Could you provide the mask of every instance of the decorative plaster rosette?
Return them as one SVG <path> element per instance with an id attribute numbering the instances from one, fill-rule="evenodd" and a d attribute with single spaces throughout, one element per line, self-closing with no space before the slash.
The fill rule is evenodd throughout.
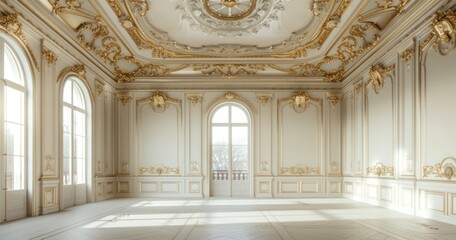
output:
<path id="1" fill-rule="evenodd" d="M 271 22 L 278 21 L 280 12 L 284 11 L 283 0 L 250 0 L 250 2 L 255 2 L 255 8 L 251 9 L 248 15 L 230 19 L 222 18 L 214 16 L 214 13 L 209 12 L 208 8 L 202 7 L 209 2 L 209 3 L 214 0 L 178 0 L 177 3 L 176 8 L 181 14 L 181 20 L 187 21 L 192 29 L 198 30 L 208 34 L 215 34 L 219 36 L 241 36 L 247 34 L 256 34 L 262 29 L 269 28 L 271 23 Z M 248 0 L 239 0 L 243 2 Z"/>

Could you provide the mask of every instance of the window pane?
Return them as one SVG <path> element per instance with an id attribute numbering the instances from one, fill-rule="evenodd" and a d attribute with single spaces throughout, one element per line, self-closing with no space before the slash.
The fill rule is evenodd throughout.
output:
<path id="1" fill-rule="evenodd" d="M 5 112 L 5 120 L 11 122 L 23 124 L 24 122 L 24 93 L 13 88 L 5 86 L 5 95 L 6 99 Z"/>
<path id="2" fill-rule="evenodd" d="M 63 156 L 66 158 L 71 158 L 72 156 L 72 143 L 71 138 L 72 138 L 71 134 L 67 133 L 64 133 L 63 138 Z"/>
<path id="3" fill-rule="evenodd" d="M 6 154 L 9 155 L 20 156 L 24 156 L 24 130 L 23 125 L 16 124 L 14 123 L 10 123 L 6 122 L 5 125 L 6 150 Z"/>
<path id="4" fill-rule="evenodd" d="M 67 80 L 64 86 L 63 95 L 63 100 L 65 103 L 72 104 L 72 89 L 73 81 L 71 80 Z"/>
<path id="5" fill-rule="evenodd" d="M 248 169 L 248 146 L 234 146 L 233 144 L 232 149 L 232 165 L 233 171 L 237 170 L 242 171 L 247 171 Z"/>
<path id="6" fill-rule="evenodd" d="M 4 78 L 11 81 L 24 86 L 23 75 L 17 60 L 14 54 L 9 46 L 5 44 L 4 47 L 5 47 L 4 56 Z"/>
<path id="7" fill-rule="evenodd" d="M 75 111 L 73 112 L 74 116 L 74 128 L 75 134 L 81 136 L 85 136 L 85 114 L 81 112 L 77 111 Z"/>
<path id="8" fill-rule="evenodd" d="M 75 178 L 75 183 L 77 184 L 81 184 L 85 183 L 85 159 L 80 158 L 76 158 L 75 161 L 76 161 Z"/>
<path id="9" fill-rule="evenodd" d="M 63 165 L 63 181 L 65 185 L 69 185 L 72 184 L 72 171 L 71 162 L 71 158 L 64 158 Z"/>
<path id="10" fill-rule="evenodd" d="M 228 127 L 212 127 L 212 145 L 228 145 L 229 134 L 228 133 Z"/>
<path id="11" fill-rule="evenodd" d="M 235 145 L 248 145 L 248 127 L 232 127 L 232 144 Z"/>
<path id="12" fill-rule="evenodd" d="M 8 156 L 7 159 L 7 169 L 6 173 L 7 189 L 10 190 L 19 190 L 24 189 L 24 159 L 23 157 L 15 156 Z"/>
<path id="13" fill-rule="evenodd" d="M 85 109 L 85 106 L 83 96 L 80 88 L 77 83 L 73 83 L 73 105 L 79 108 L 84 109 Z"/>
<path id="14" fill-rule="evenodd" d="M 222 170 L 228 170 L 228 160 L 229 162 L 228 153 L 228 146 L 212 146 L 212 169 L 213 171 Z"/>
<path id="15" fill-rule="evenodd" d="M 63 131 L 66 133 L 71 133 L 72 131 L 71 123 L 72 119 L 72 111 L 71 109 L 67 107 L 63 107 Z"/>
<path id="16" fill-rule="evenodd" d="M 228 119 L 229 113 L 229 109 L 228 105 L 217 110 L 213 117 L 212 122 L 213 123 L 228 123 L 229 121 L 229 117 Z"/>
<path id="17" fill-rule="evenodd" d="M 75 142 L 74 147 L 74 153 L 76 158 L 85 158 L 85 137 L 75 136 L 74 138 Z"/>
<path id="18" fill-rule="evenodd" d="M 234 106 L 232 106 L 231 109 L 231 119 L 232 123 L 248 123 L 248 119 L 244 111 L 238 107 Z"/>

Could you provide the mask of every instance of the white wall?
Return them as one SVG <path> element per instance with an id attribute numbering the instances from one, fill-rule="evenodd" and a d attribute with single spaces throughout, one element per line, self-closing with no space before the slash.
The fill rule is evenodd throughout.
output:
<path id="1" fill-rule="evenodd" d="M 210 196 L 209 151 L 209 119 L 211 110 L 219 103 L 234 101 L 244 105 L 252 115 L 251 163 L 250 168 L 254 178 L 250 178 L 251 196 L 271 197 L 324 196 L 341 194 L 341 174 L 340 149 L 338 145 L 340 134 L 339 116 L 340 112 L 340 103 L 333 106 L 326 100 L 329 93 L 322 91 L 310 91 L 306 93 L 314 100 L 304 112 L 298 113 L 284 100 L 299 93 L 295 91 L 277 91 L 273 93 L 264 90 L 254 91 L 232 91 L 234 99 L 227 99 L 225 95 L 229 91 L 211 90 L 194 90 L 190 91 L 180 90 L 164 90 L 159 92 L 170 99 L 168 106 L 163 112 L 153 110 L 149 102 L 143 103 L 143 100 L 156 94 L 156 90 L 131 91 L 132 99 L 124 106 L 119 105 L 119 111 L 133 113 L 127 120 L 124 114 L 119 114 L 119 150 L 123 153 L 132 153 L 127 164 L 133 167 L 127 172 L 118 172 L 126 175 L 119 178 L 118 196 L 183 196 L 206 197 Z M 190 102 L 189 98 L 196 96 L 202 100 L 195 103 Z M 269 101 L 262 103 L 257 99 L 261 97 L 269 97 Z M 129 144 L 132 138 L 136 144 Z M 124 161 L 123 154 L 119 160 Z M 315 170 L 309 172 L 306 168 Z"/>
<path id="2" fill-rule="evenodd" d="M 343 91 L 342 108 L 342 136 L 344 176 L 343 192 L 345 197 L 387 207 L 412 214 L 455 223 L 456 177 L 456 142 L 453 138 L 456 134 L 456 109 L 453 105 L 456 101 L 456 86 L 455 75 L 456 51 L 452 45 L 448 54 L 439 53 L 439 42 L 433 34 L 429 24 L 423 24 L 415 34 L 407 36 L 389 51 L 372 59 L 372 65 L 362 64 L 363 70 L 359 74 L 350 76 Z M 383 73 L 385 84 L 378 93 L 371 85 L 370 67 L 377 64 L 389 69 Z M 358 165 L 362 165 L 362 171 L 357 170 Z"/>

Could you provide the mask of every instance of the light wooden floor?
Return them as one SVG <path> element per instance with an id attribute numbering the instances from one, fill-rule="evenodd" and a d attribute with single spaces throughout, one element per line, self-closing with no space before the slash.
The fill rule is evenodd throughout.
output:
<path id="1" fill-rule="evenodd" d="M 45 216 L 24 219 L 0 225 L 0 239 L 73 239 L 77 240 L 90 239 L 155 239 L 159 240 L 176 239 L 214 240 L 219 239 L 320 239 L 328 240 L 355 239 L 436 239 L 441 240 L 456 239 L 456 226 L 403 214 L 382 208 L 356 202 L 346 199 L 211 199 L 196 200 L 136 199 L 117 199 L 70 208 L 62 212 Z"/>

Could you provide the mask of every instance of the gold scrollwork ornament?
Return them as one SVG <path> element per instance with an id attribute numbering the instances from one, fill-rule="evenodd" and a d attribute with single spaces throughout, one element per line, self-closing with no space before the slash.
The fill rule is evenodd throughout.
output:
<path id="1" fill-rule="evenodd" d="M 433 32 L 437 38 L 436 43 L 438 49 L 441 55 L 446 55 L 451 52 L 452 49 L 456 47 L 456 15 L 451 12 L 447 12 L 443 17 L 435 21 L 432 27 Z"/>
<path id="2" fill-rule="evenodd" d="M 394 70 L 395 66 L 395 65 L 389 66 L 391 67 L 386 67 L 386 68 L 379 65 L 373 65 L 370 70 L 369 72 L 370 80 L 369 85 L 374 89 L 375 93 L 380 94 L 384 86 L 385 80 L 385 73 Z"/>
<path id="3" fill-rule="evenodd" d="M 280 103 L 284 104 L 289 103 L 296 113 L 303 113 L 309 106 L 309 104 L 314 103 L 320 104 L 322 100 L 311 98 L 309 94 L 302 92 L 298 92 L 298 93 L 290 97 L 280 100 Z"/>

